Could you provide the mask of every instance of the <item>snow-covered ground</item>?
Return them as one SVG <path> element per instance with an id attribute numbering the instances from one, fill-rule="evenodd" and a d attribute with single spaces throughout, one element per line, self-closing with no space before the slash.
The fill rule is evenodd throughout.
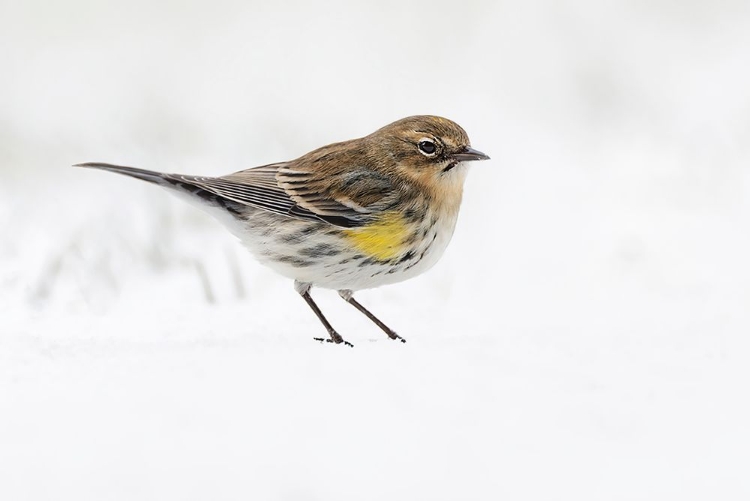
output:
<path id="1" fill-rule="evenodd" d="M 463 500 L 583 500 L 748 499 L 750 495 L 750 92 L 750 9 L 747 2 L 436 2 L 371 4 L 282 2 L 16 2 L 0 1 L 0 456 L 0 500 L 76 499 Z M 431 272 L 410 282 L 361 293 L 357 297 L 409 341 L 395 344 L 331 291 L 313 291 L 321 307 L 354 348 L 316 344 L 322 328 L 289 282 L 256 265 L 229 233 L 200 212 L 150 185 L 106 173 L 72 169 L 70 163 L 98 160 L 176 172 L 218 174 L 297 156 L 321 144 L 363 135 L 397 118 L 418 113 L 442 114 L 464 125 L 475 147 L 493 156 L 471 170 L 458 229 L 446 256 Z"/>

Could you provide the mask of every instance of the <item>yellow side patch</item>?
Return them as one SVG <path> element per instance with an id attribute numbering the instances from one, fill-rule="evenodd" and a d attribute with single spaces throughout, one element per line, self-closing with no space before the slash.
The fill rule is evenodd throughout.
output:
<path id="1" fill-rule="evenodd" d="M 397 257 L 405 251 L 406 242 L 410 234 L 409 228 L 399 212 L 386 212 L 373 223 L 363 227 L 346 229 L 342 231 L 354 247 L 367 256 L 383 261 Z"/>

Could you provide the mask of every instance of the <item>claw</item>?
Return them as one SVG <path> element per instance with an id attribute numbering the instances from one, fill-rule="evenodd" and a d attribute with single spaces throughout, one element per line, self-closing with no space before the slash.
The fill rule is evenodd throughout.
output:
<path id="1" fill-rule="evenodd" d="M 407 343 L 405 339 L 394 332 L 392 331 L 387 331 L 386 334 L 393 340 L 399 340 L 403 343 Z"/>
<path id="2" fill-rule="evenodd" d="M 353 344 L 345 340 L 344 340 L 339 336 L 338 341 L 333 339 L 334 338 L 317 338 L 319 337 L 312 338 L 316 341 L 318 341 L 322 343 L 324 342 L 336 344 L 343 344 L 350 347 L 353 347 Z"/>

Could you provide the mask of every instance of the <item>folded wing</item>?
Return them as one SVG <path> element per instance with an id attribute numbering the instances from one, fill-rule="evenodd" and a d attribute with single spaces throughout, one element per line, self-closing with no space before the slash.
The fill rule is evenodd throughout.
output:
<path id="1" fill-rule="evenodd" d="M 362 225 L 371 220 L 374 214 L 392 207 L 398 199 L 398 193 L 392 182 L 383 174 L 364 168 L 348 168 L 345 172 L 325 173 L 320 170 L 300 169 L 289 163 L 280 163 L 249 169 L 221 177 L 207 177 L 169 174 L 169 178 L 191 184 L 234 202 L 279 214 L 302 219 L 323 221 L 342 227 L 354 227 Z"/>

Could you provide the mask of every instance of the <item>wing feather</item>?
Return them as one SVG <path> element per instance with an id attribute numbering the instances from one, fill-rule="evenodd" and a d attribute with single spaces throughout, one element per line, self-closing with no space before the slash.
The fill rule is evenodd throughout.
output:
<path id="1" fill-rule="evenodd" d="M 373 215 L 393 207 L 399 199 L 399 193 L 389 177 L 369 168 L 343 164 L 330 156 L 307 159 L 303 157 L 293 162 L 273 164 L 249 169 L 220 177 L 210 177 L 179 175 L 168 175 L 173 179 L 189 183 L 234 202 L 294 218 L 323 221 L 342 227 L 353 227 L 362 225 L 371 220 Z"/>
<path id="2" fill-rule="evenodd" d="M 374 170 L 357 166 L 348 166 L 345 171 L 333 172 L 311 168 L 305 172 L 298 169 L 291 170 L 281 165 L 277 175 L 278 183 L 300 207 L 323 217 L 343 218 L 359 225 L 369 221 L 373 214 L 391 207 L 399 200 L 399 193 L 389 177 Z"/>

